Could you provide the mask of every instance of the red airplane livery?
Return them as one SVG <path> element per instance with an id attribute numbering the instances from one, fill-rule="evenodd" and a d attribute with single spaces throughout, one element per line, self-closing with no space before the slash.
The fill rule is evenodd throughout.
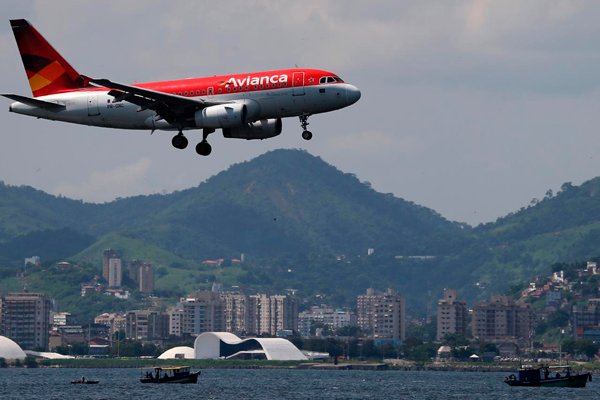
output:
<path id="1" fill-rule="evenodd" d="M 34 98 L 13 94 L 2 95 L 15 101 L 10 106 L 9 111 L 39 118 L 110 128 L 177 131 L 171 142 L 176 149 L 187 148 L 188 141 L 183 132 L 192 129 L 202 129 L 203 139 L 195 148 L 199 155 L 209 155 L 212 149 L 207 140 L 208 135 L 220 128 L 225 138 L 264 139 L 279 135 L 282 130 L 282 118 L 299 116 L 303 139 L 310 140 L 313 134 L 307 130 L 309 116 L 343 108 L 358 101 L 362 93 L 354 86 L 346 83 L 334 73 L 322 70 L 300 68 L 146 83 L 124 84 L 105 79 L 93 79 L 77 72 L 45 39 L 28 21 L 21 19 L 10 21 Z"/>

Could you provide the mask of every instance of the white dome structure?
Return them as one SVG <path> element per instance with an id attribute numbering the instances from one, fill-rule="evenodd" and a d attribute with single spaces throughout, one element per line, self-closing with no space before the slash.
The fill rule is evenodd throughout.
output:
<path id="1" fill-rule="evenodd" d="M 265 358 L 268 360 L 307 360 L 306 356 L 292 343 L 289 340 L 281 338 L 253 338 L 241 339 L 237 336 L 231 333 L 223 332 L 205 332 L 198 336 L 194 343 L 195 359 L 240 358 Z"/>
<path id="2" fill-rule="evenodd" d="M 186 346 L 179 346 L 170 349 L 161 354 L 158 359 L 195 359 L 195 352 L 193 348 Z"/>
<path id="3" fill-rule="evenodd" d="M 0 357 L 8 360 L 12 360 L 16 359 L 23 360 L 26 358 L 26 354 L 17 343 L 10 339 L 4 336 L 0 336 Z"/>

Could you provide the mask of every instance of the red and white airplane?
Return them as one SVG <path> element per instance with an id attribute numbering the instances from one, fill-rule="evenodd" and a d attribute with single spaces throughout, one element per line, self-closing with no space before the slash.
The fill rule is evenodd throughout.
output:
<path id="1" fill-rule="evenodd" d="M 178 131 L 172 140 L 173 147 L 185 149 L 189 142 L 182 132 L 192 129 L 203 129 L 203 139 L 196 147 L 196 153 L 205 156 L 211 154 L 211 146 L 206 140 L 208 135 L 221 128 L 225 138 L 264 139 L 279 135 L 282 130 L 282 118 L 299 116 L 303 139 L 310 140 L 313 134 L 307 130 L 309 116 L 343 108 L 358 101 L 362 93 L 354 86 L 346 83 L 334 73 L 322 70 L 300 68 L 146 83 L 127 85 L 104 79 L 94 79 L 78 73 L 45 39 L 27 20 L 19 19 L 10 21 L 33 94 L 33 98 L 12 94 L 1 94 L 15 101 L 10 106 L 9 111 L 34 117 L 80 124 L 112 128 Z"/>

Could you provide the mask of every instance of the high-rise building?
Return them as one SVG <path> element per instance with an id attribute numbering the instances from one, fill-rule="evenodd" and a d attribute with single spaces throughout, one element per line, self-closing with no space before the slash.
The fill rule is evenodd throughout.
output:
<path id="1" fill-rule="evenodd" d="M 249 313 L 248 319 L 252 329 L 252 333 L 259 334 L 264 334 L 274 336 L 280 331 L 289 330 L 297 332 L 298 328 L 298 310 L 296 298 L 284 295 L 276 295 L 270 296 L 266 294 L 249 295 L 249 305 L 247 309 Z"/>
<path id="2" fill-rule="evenodd" d="M 357 323 L 364 333 L 376 339 L 389 339 L 403 341 L 405 340 L 406 319 L 405 310 L 405 299 L 393 289 L 389 289 L 384 293 L 378 294 L 371 287 L 365 294 L 357 296 Z"/>
<path id="3" fill-rule="evenodd" d="M 108 286 L 112 288 L 122 287 L 122 262 L 121 258 L 110 258 L 108 263 L 109 269 L 108 282 Z"/>
<path id="4" fill-rule="evenodd" d="M 200 291 L 194 293 L 186 299 L 182 299 L 181 304 L 183 310 L 182 329 L 181 327 L 182 334 L 198 335 L 204 332 L 223 331 L 225 327 L 223 317 L 223 303 L 219 296 L 219 294 L 207 291 Z"/>
<path id="5" fill-rule="evenodd" d="M 111 249 L 107 249 L 103 251 L 102 266 L 102 276 L 108 283 L 109 279 L 109 260 L 112 258 L 119 258 L 119 255 L 115 250 Z"/>
<path id="6" fill-rule="evenodd" d="M 128 265 L 127 271 L 127 275 L 130 280 L 134 282 L 139 283 L 139 279 L 140 267 L 142 266 L 143 262 L 143 261 L 135 259 L 129 262 Z"/>
<path id="7" fill-rule="evenodd" d="M 171 307 L 167 309 L 167 313 L 169 318 L 169 335 L 176 336 L 182 336 L 183 313 L 183 309 L 181 304 L 175 307 Z"/>
<path id="8" fill-rule="evenodd" d="M 138 268 L 139 288 L 140 292 L 145 293 L 152 293 L 154 290 L 154 270 L 152 264 L 148 263 L 141 263 Z"/>
<path id="9" fill-rule="evenodd" d="M 583 305 L 574 305 L 572 309 L 571 319 L 574 337 L 576 339 L 587 339 L 596 340 L 600 339 L 600 299 L 595 298 L 593 299 L 589 299 L 587 304 Z"/>
<path id="10" fill-rule="evenodd" d="M 299 313 L 298 322 L 298 330 L 301 336 L 310 336 L 311 332 L 311 328 L 315 325 L 322 325 L 328 327 L 333 332 L 340 328 L 350 326 L 357 326 L 356 314 L 346 310 L 335 309 L 327 306 L 315 306 L 310 309 Z"/>
<path id="11" fill-rule="evenodd" d="M 169 326 L 168 328 L 169 319 L 167 314 L 163 314 L 156 311 L 146 310 L 135 310 L 127 313 L 126 318 L 126 336 L 128 339 L 141 340 L 159 340 L 167 338 L 169 334 Z"/>
<path id="12" fill-rule="evenodd" d="M 250 301 L 248 296 L 244 294 L 234 293 L 221 293 L 220 296 L 223 301 L 224 307 L 224 313 L 225 331 L 233 333 L 237 335 L 242 336 L 255 332 L 252 328 L 249 306 Z"/>
<path id="13" fill-rule="evenodd" d="M 467 336 L 467 321 L 468 311 L 466 302 L 457 300 L 457 292 L 452 289 L 444 289 L 443 298 L 438 301 L 437 310 L 437 333 L 436 338 L 439 342 L 446 334 L 458 334 L 463 336 Z"/>
<path id="14" fill-rule="evenodd" d="M 2 300 L 2 311 L 0 317 L 0 328 L 1 334 L 11 339 L 17 343 L 23 348 L 29 350 L 39 350 L 46 351 L 48 348 L 50 324 L 50 314 L 52 306 L 51 300 L 43 294 L 35 293 L 12 293 L 5 296 Z"/>
<path id="15" fill-rule="evenodd" d="M 94 323 L 102 325 L 107 326 L 110 337 L 113 337 L 115 333 L 126 330 L 126 315 L 122 313 L 104 313 L 94 318 Z"/>
<path id="16" fill-rule="evenodd" d="M 493 295 L 489 302 L 483 302 L 476 305 L 473 310 L 472 325 L 472 334 L 477 339 L 493 342 L 512 341 L 528 341 L 532 332 L 532 314 L 529 305 L 525 304 L 519 304 L 509 297 Z"/>

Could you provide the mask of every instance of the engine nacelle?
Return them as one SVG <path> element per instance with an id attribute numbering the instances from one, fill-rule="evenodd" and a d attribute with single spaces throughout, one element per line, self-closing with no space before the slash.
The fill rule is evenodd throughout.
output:
<path id="1" fill-rule="evenodd" d="M 282 131 L 282 122 L 280 118 L 275 119 L 270 119 L 253 122 L 241 127 L 235 128 L 223 128 L 223 136 L 227 138 L 237 138 L 250 140 L 255 139 L 267 139 L 279 135 Z"/>
<path id="2" fill-rule="evenodd" d="M 194 114 L 195 123 L 198 128 L 230 128 L 243 127 L 246 123 L 257 120 L 260 111 L 260 106 L 256 101 L 248 99 L 236 102 L 211 106 L 198 111 Z"/>

